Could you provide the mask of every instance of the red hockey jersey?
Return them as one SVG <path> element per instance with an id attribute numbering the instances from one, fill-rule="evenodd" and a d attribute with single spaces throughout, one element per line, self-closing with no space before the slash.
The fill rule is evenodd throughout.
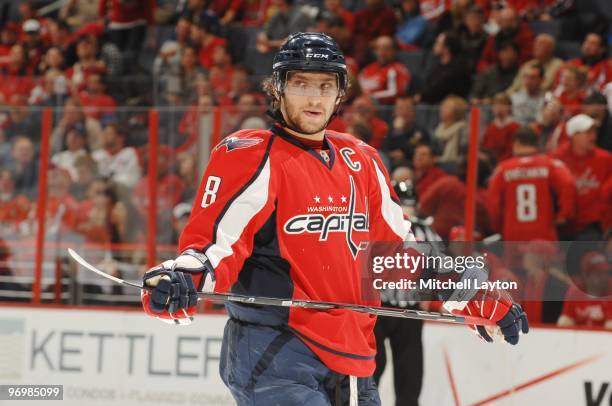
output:
<path id="1" fill-rule="evenodd" d="M 405 95 L 409 84 L 411 80 L 411 75 L 408 69 L 401 63 L 395 62 L 384 65 L 380 65 L 377 61 L 366 66 L 359 74 L 359 83 L 362 90 L 382 104 L 393 104 L 397 97 Z"/>
<path id="2" fill-rule="evenodd" d="M 577 191 L 578 195 L 577 200 L 577 212 L 574 227 L 574 231 L 579 232 L 589 225 L 595 223 L 601 223 L 605 213 L 605 204 L 602 198 L 601 190 L 604 184 L 612 175 L 612 154 L 605 150 L 597 147 L 589 154 L 585 156 L 578 156 L 572 152 L 571 144 L 566 144 L 558 149 L 553 156 L 564 162 L 570 170 L 576 181 Z"/>
<path id="3" fill-rule="evenodd" d="M 181 251 L 191 248 L 203 251 L 213 264 L 216 281 L 215 290 L 262 296 L 365 304 L 358 265 L 359 252 L 367 241 L 402 241 L 409 232 L 400 207 L 394 200 L 387 173 L 372 148 L 348 134 L 327 131 L 324 141 L 327 151 L 327 160 L 275 125 L 271 130 L 244 130 L 228 136 L 214 148 L 197 196 L 190 219 L 181 236 L 179 246 Z M 262 324 L 279 324 L 289 329 L 314 351 L 329 368 L 340 373 L 364 377 L 374 373 L 376 346 L 373 332 L 376 316 L 343 310 L 315 311 L 308 309 L 259 307 L 232 304 L 227 306 L 230 316 L 248 322 Z"/>
<path id="4" fill-rule="evenodd" d="M 488 211 L 492 227 L 501 232 L 503 239 L 508 241 L 551 240 L 557 240 L 556 219 L 568 220 L 574 217 L 576 196 L 576 191 L 574 181 L 567 167 L 561 162 L 544 155 L 527 156 L 511 158 L 500 163 L 490 180 L 489 187 Z"/>
<path id="5" fill-rule="evenodd" d="M 598 326 L 602 327 L 608 323 L 612 322 L 612 301 L 602 298 L 593 297 L 586 294 L 575 286 L 571 286 L 566 295 L 562 312 L 562 315 L 571 318 L 576 325 L 585 326 Z"/>

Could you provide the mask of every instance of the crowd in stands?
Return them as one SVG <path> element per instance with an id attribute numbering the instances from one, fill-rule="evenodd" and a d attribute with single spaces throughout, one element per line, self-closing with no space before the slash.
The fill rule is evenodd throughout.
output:
<path id="1" fill-rule="evenodd" d="M 517 143 L 533 144 L 534 152 L 552 157 L 563 166 L 565 204 L 550 202 L 553 232 L 544 236 L 518 231 L 522 240 L 610 240 L 612 223 L 612 63 L 608 41 L 612 36 L 612 15 L 606 1 L 594 1 L 586 8 L 576 0 L 157 0 L 67 0 L 59 10 L 44 10 L 49 1 L 5 2 L 0 11 L 0 239 L 34 236 L 43 106 L 54 108 L 47 204 L 48 229 L 80 241 L 99 243 L 140 243 L 145 240 L 148 203 L 147 145 L 148 131 L 146 107 L 159 107 L 161 145 L 158 158 L 158 201 L 159 243 L 175 244 L 193 201 L 199 180 L 198 145 L 203 126 L 215 108 L 223 109 L 221 132 L 225 135 L 242 128 L 267 128 L 266 100 L 259 83 L 270 71 L 275 50 L 292 31 L 323 31 L 336 39 L 346 54 L 351 84 L 342 112 L 330 123 L 329 130 L 350 132 L 378 149 L 395 181 L 413 181 L 419 197 L 421 215 L 433 217 L 433 229 L 448 240 L 454 227 L 462 226 L 466 191 L 465 179 L 471 105 L 482 108 L 482 136 L 480 142 L 476 226 L 482 236 L 500 233 L 504 239 L 517 239 L 504 231 L 504 208 L 492 197 L 491 175 L 500 171 L 500 163 L 512 159 Z"/>

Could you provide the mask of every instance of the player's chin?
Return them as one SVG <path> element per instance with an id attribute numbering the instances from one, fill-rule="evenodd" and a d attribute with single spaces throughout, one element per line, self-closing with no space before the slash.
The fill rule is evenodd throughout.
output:
<path id="1" fill-rule="evenodd" d="M 325 128 L 325 123 L 322 117 L 315 118 L 305 118 L 301 121 L 300 126 L 304 133 L 311 133 L 320 131 Z"/>

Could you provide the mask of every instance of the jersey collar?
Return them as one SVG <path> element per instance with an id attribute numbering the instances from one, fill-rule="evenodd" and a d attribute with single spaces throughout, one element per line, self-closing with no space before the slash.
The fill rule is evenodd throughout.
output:
<path id="1" fill-rule="evenodd" d="M 331 170 L 335 161 L 335 151 L 332 144 L 325 133 L 323 143 L 327 148 L 329 156 L 329 160 L 328 162 L 316 151 L 309 147 L 305 145 L 300 141 L 291 135 L 281 127 L 277 125 L 273 125 L 270 129 L 274 134 L 276 134 L 288 142 L 303 150 L 307 152 L 315 158 L 320 162 L 327 168 Z"/>

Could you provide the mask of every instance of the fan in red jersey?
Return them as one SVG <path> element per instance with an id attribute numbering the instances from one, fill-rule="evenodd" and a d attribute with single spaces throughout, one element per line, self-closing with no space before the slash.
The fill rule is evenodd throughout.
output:
<path id="1" fill-rule="evenodd" d="M 349 134 L 325 130 L 342 101 L 348 84 L 345 58 L 332 37 L 319 33 L 296 33 L 288 38 L 274 59 L 272 77 L 263 84 L 272 101 L 271 112 L 276 123 L 268 130 L 242 130 L 228 136 L 214 147 L 190 216 L 179 240 L 180 256 L 151 269 L 145 274 L 142 301 L 147 314 L 177 324 L 189 323 L 197 301 L 197 291 L 245 294 L 253 296 L 331 301 L 342 303 L 379 305 L 380 300 L 365 300 L 359 264 L 368 242 L 389 241 L 401 247 L 405 239 L 414 241 L 392 188 L 386 171 L 374 149 Z M 329 405 L 333 398 L 340 404 L 379 406 L 380 400 L 372 375 L 375 369 L 376 343 L 374 333 L 376 317 L 348 310 L 315 311 L 308 309 L 250 305 L 227 302 L 228 317 L 221 352 L 220 375 L 239 405 Z M 528 332 L 527 318 L 521 308 L 497 290 L 464 291 L 452 290 L 443 299 L 449 311 L 459 314 L 478 314 L 497 323 L 507 343 L 517 344 L 520 332 Z M 452 277 L 460 279 L 466 275 L 452 271 Z"/>
<path id="2" fill-rule="evenodd" d="M 374 47 L 374 52 L 376 56 L 376 61 L 366 66 L 359 74 L 359 83 L 363 91 L 378 102 L 385 105 L 393 104 L 398 96 L 404 96 L 411 79 L 410 71 L 401 63 L 397 61 L 395 55 L 396 45 L 392 37 L 386 36 L 377 37 Z"/>
<path id="3" fill-rule="evenodd" d="M 503 161 L 497 168 L 489 183 L 488 210 L 492 227 L 501 234 L 505 241 L 557 240 L 557 226 L 568 223 L 574 216 L 576 196 L 576 189 L 574 181 L 567 167 L 560 161 L 538 152 L 538 136 L 529 128 L 525 127 L 518 130 L 513 139 L 513 148 L 514 158 Z"/>
<path id="4" fill-rule="evenodd" d="M 601 193 L 603 185 L 612 175 L 612 155 L 607 151 L 596 146 L 596 123 L 592 118 L 584 114 L 579 114 L 568 120 L 566 127 L 570 142 L 558 148 L 552 156 L 564 162 L 570 170 L 576 180 L 577 191 L 578 195 L 577 202 L 577 211 L 575 220 L 571 225 L 571 232 L 574 239 L 596 241 L 602 238 L 602 222 L 605 222 L 605 204 Z"/>
<path id="5" fill-rule="evenodd" d="M 571 287 L 567 293 L 562 313 L 558 321 L 559 326 L 572 326 L 576 325 L 589 326 L 601 326 L 612 329 L 612 301 L 608 298 L 612 293 L 611 265 L 602 253 L 595 251 L 591 251 L 584 254 L 580 262 L 580 274 L 577 278 L 577 284 Z"/>

